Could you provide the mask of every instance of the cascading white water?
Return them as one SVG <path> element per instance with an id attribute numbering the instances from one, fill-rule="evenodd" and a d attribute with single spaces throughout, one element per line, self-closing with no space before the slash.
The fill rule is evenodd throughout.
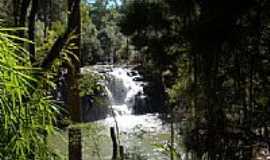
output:
<path id="1" fill-rule="evenodd" d="M 164 137 L 164 134 L 168 133 L 169 126 L 159 118 L 159 114 L 152 114 L 148 113 L 139 115 L 133 114 L 136 112 L 135 108 L 141 107 L 143 111 L 147 103 L 144 103 L 147 98 L 144 94 L 144 86 L 148 84 L 142 80 L 143 78 L 137 71 L 133 70 L 131 66 L 121 66 L 115 67 L 107 65 L 90 67 L 89 69 L 98 73 L 105 77 L 104 85 L 106 89 L 108 98 L 110 102 L 110 107 L 114 113 L 114 117 L 109 112 L 107 118 L 102 120 L 97 121 L 97 123 L 100 123 L 108 128 L 117 124 L 119 131 L 121 144 L 124 145 L 125 150 L 131 153 L 141 154 L 146 157 L 150 160 L 166 160 L 169 158 L 165 155 L 160 153 L 160 151 L 151 144 L 160 143 L 164 143 L 162 138 L 159 139 L 159 135 L 163 135 L 160 137 Z M 108 147 L 107 141 L 104 145 Z M 82 69 L 87 71 L 87 68 Z M 148 141 L 144 139 L 148 139 Z"/>
<path id="2" fill-rule="evenodd" d="M 153 132 L 159 130 L 163 127 L 162 122 L 158 117 L 158 114 L 154 114 L 134 115 L 134 108 L 136 104 L 140 101 L 143 105 L 146 97 L 144 94 L 143 87 L 147 83 L 142 81 L 142 77 L 137 71 L 133 71 L 131 67 L 112 67 L 106 70 L 105 74 L 108 78 L 106 86 L 109 95 L 111 100 L 111 106 L 114 113 L 115 117 L 110 116 L 104 120 L 105 124 L 110 125 L 110 126 L 115 125 L 115 118 L 117 122 L 119 129 L 125 133 L 129 132 L 133 132 L 133 129 L 138 128 L 142 128 L 148 131 Z M 143 107 L 142 105 L 137 107 Z"/>
<path id="3" fill-rule="evenodd" d="M 106 89 L 109 101 L 110 101 L 110 107 L 114 113 L 115 117 L 113 117 L 111 113 L 108 113 L 108 117 L 104 120 L 100 120 L 106 125 L 111 126 L 115 126 L 115 118 L 117 122 L 120 130 L 120 131 L 127 132 L 133 132 L 133 128 L 138 128 L 152 132 L 163 130 L 164 131 L 162 120 L 158 119 L 158 114 L 152 114 L 148 113 L 139 115 L 135 115 L 135 107 L 143 110 L 145 103 L 146 95 L 145 97 L 143 87 L 148 84 L 143 81 L 143 77 L 137 71 L 132 69 L 132 66 L 120 66 L 116 67 L 109 65 L 97 65 L 92 67 L 85 67 L 81 69 L 81 73 L 95 72 L 104 76 L 106 80 L 104 81 L 104 85 Z"/>
<path id="4" fill-rule="evenodd" d="M 112 95 L 112 100 L 111 104 L 114 111 L 116 115 L 131 115 L 132 113 L 132 108 L 135 104 L 136 102 L 136 98 L 140 98 L 140 99 L 144 98 L 143 92 L 143 88 L 144 82 L 140 82 L 133 80 L 136 78 L 141 78 L 141 76 L 136 72 L 126 68 L 114 68 L 113 67 L 112 72 L 107 73 L 111 76 L 111 79 L 109 83 L 109 91 L 112 92 L 108 94 Z"/>

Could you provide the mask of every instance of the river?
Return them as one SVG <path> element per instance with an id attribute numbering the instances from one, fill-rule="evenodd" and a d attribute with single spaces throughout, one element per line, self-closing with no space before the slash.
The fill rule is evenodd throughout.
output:
<path id="1" fill-rule="evenodd" d="M 126 159 L 143 160 L 165 160 L 169 159 L 169 154 L 166 150 L 166 145 L 168 147 L 170 137 L 169 136 L 170 131 L 169 126 L 165 121 L 161 120 L 159 113 L 149 113 L 137 114 L 137 110 L 144 110 L 147 98 L 147 97 L 144 93 L 144 87 L 148 84 L 144 80 L 143 76 L 138 73 L 138 71 L 134 70 L 134 66 L 119 66 L 99 65 L 95 66 L 82 68 L 81 71 L 84 75 L 88 72 L 95 72 L 105 77 L 105 80 L 102 82 L 105 87 L 109 101 L 108 107 L 110 108 L 106 118 L 92 122 L 85 123 L 83 128 L 83 160 L 96 160 L 101 159 L 106 160 L 110 160 L 112 155 L 112 146 L 109 129 L 111 127 L 118 128 L 118 136 L 120 144 L 124 146 L 124 148 Z M 87 116 L 92 116 L 91 113 L 86 113 Z M 63 151 L 67 149 L 59 149 Z M 64 151 L 66 155 L 66 151 Z"/>

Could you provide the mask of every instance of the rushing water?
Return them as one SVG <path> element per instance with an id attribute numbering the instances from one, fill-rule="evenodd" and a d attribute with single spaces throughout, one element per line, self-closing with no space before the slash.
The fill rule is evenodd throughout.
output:
<path id="1" fill-rule="evenodd" d="M 135 115 L 135 107 L 144 107 L 146 97 L 144 94 L 143 87 L 148 84 L 142 81 L 142 76 L 137 72 L 128 67 L 124 68 L 117 67 L 110 70 L 112 71 L 107 73 L 110 77 L 109 81 L 108 86 L 109 95 L 111 95 L 111 103 L 112 111 L 114 112 L 115 118 L 118 124 L 120 131 L 128 132 L 137 127 L 140 127 L 145 130 L 150 131 L 156 131 L 161 129 L 162 125 L 162 121 L 158 118 L 158 114 L 153 114 Z M 105 120 L 109 124 L 114 124 L 114 117 L 110 117 Z"/>
<path id="2" fill-rule="evenodd" d="M 99 108 L 103 107 L 84 104 L 81 106 L 87 109 L 84 109 L 82 114 L 88 123 L 82 123 L 82 133 L 83 160 L 111 160 L 112 154 L 112 144 L 110 136 L 110 127 L 114 127 L 118 126 L 118 131 L 117 136 L 119 140 L 120 144 L 124 146 L 125 160 L 170 160 L 168 150 L 165 150 L 163 146 L 167 149 L 170 142 L 169 125 L 159 118 L 161 114 L 157 113 L 147 113 L 148 109 L 147 109 L 149 102 L 146 103 L 149 97 L 144 94 L 144 87 L 149 87 L 147 82 L 145 82 L 143 77 L 134 68 L 134 66 L 120 66 L 99 65 L 95 66 L 82 68 L 81 71 L 84 75 L 88 72 L 94 72 L 103 76 L 104 80 L 102 83 L 106 89 L 107 95 L 106 101 L 109 100 L 105 110 Z M 58 154 L 63 156 L 63 159 L 68 159 L 68 135 L 66 131 L 61 131 L 56 134 L 48 138 L 48 145 Z M 183 151 L 182 146 L 177 149 Z M 174 141 L 180 142 L 180 139 Z M 185 159 L 183 156 L 181 159 Z M 102 112 L 100 117 L 100 112 Z"/>
<path id="3" fill-rule="evenodd" d="M 83 68 L 81 72 L 87 72 L 87 70 L 93 70 L 98 73 L 105 77 L 105 81 L 103 83 L 107 92 L 108 98 L 110 102 L 108 106 L 114 114 L 108 113 L 108 117 L 104 120 L 101 120 L 107 125 L 114 125 L 116 120 L 119 127 L 120 131 L 128 132 L 137 127 L 140 126 L 145 129 L 151 131 L 164 130 L 164 126 L 162 120 L 158 117 L 159 115 L 158 113 L 154 114 L 147 113 L 139 115 L 135 113 L 138 108 L 145 108 L 145 102 L 147 98 L 144 93 L 144 88 L 147 84 L 147 82 L 143 81 L 143 77 L 136 70 L 132 70 L 134 66 L 121 66 L 115 67 L 107 65 L 98 65 L 91 68 Z"/>
<path id="4" fill-rule="evenodd" d="M 168 128 L 166 124 L 160 119 L 158 113 L 147 113 L 139 115 L 136 114 L 136 110 L 141 107 L 143 108 L 145 104 L 146 97 L 144 93 L 144 87 L 148 84 L 143 81 L 143 77 L 135 70 L 134 71 L 132 66 L 120 66 L 116 67 L 110 66 L 95 66 L 91 68 L 83 68 L 81 72 L 87 72 L 87 70 L 93 70 L 104 76 L 106 80 L 103 82 L 107 91 L 108 98 L 110 102 L 108 107 L 110 108 L 110 112 L 106 119 L 97 121 L 107 127 L 117 127 L 119 130 L 120 140 L 121 144 L 125 146 L 126 154 L 127 152 L 135 159 L 150 159 L 148 160 L 169 159 L 166 155 L 162 154 L 156 146 L 155 148 L 155 144 L 165 143 L 168 137 Z"/>

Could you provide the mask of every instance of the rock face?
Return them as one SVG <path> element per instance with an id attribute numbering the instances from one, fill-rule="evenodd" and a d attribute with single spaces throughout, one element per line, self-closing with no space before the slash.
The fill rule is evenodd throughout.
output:
<path id="1" fill-rule="evenodd" d="M 106 118 L 109 111 L 109 109 L 107 103 L 106 104 L 107 99 L 104 96 L 103 99 L 105 102 L 105 103 L 95 103 L 93 99 L 94 98 L 89 96 L 85 96 L 81 98 L 81 113 L 82 121 L 85 122 L 98 121 L 96 120 L 104 119 Z"/>
<path id="2" fill-rule="evenodd" d="M 253 145 L 252 152 L 252 156 L 251 160 L 270 160 L 270 154 L 268 146 L 256 145 L 254 147 Z"/>
<path id="3" fill-rule="evenodd" d="M 107 75 L 109 79 L 107 86 L 110 93 L 112 97 L 111 98 L 111 104 L 114 111 L 116 115 L 127 115 L 136 113 L 136 109 L 134 108 L 138 107 L 139 101 L 141 102 L 145 99 L 143 99 L 144 95 L 144 88 L 145 82 L 137 79 L 144 79 L 138 73 L 138 72 L 133 70 L 129 68 L 116 67 L 112 69 L 112 72 L 108 72 Z M 144 107 L 142 104 L 140 107 Z"/>
<path id="4" fill-rule="evenodd" d="M 82 116 L 84 121 L 93 121 L 102 119 L 106 118 L 106 116 L 111 114 L 113 109 L 114 115 L 141 115 L 149 113 L 154 113 L 161 112 L 160 105 L 163 100 L 160 96 L 159 92 L 159 88 L 152 82 L 146 82 L 144 78 L 138 71 L 133 69 L 135 66 L 119 66 L 101 65 L 97 65 L 90 68 L 81 68 L 82 73 L 90 71 L 97 73 L 103 76 L 104 80 L 101 82 L 106 89 L 106 98 L 103 98 L 100 100 L 106 102 L 102 104 L 95 104 L 92 98 L 87 96 L 82 98 Z M 146 95 L 145 92 L 150 93 Z"/>

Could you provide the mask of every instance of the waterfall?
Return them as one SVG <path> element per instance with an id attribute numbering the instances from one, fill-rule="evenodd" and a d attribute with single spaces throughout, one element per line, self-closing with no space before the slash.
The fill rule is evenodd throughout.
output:
<path id="1" fill-rule="evenodd" d="M 145 85 L 145 82 L 139 81 L 136 80 L 142 79 L 142 76 L 137 73 L 139 72 L 126 68 L 113 68 L 111 72 L 107 73 L 110 78 L 108 79 L 110 79 L 107 86 L 109 92 L 108 94 L 112 96 L 112 100 L 111 102 L 112 108 L 116 115 L 120 116 L 121 115 L 130 115 L 134 112 L 134 108 L 136 104 L 138 104 L 139 101 L 143 101 L 145 97 L 144 94 L 143 89 L 143 85 Z"/>
<path id="2" fill-rule="evenodd" d="M 105 84 L 108 96 L 111 102 L 111 107 L 113 111 L 120 130 L 126 133 L 134 131 L 134 129 L 144 129 L 151 132 L 155 132 L 157 130 L 161 130 L 163 126 L 162 121 L 158 118 L 158 114 L 153 114 L 147 113 L 140 115 L 136 115 L 136 110 L 144 110 L 146 107 L 146 101 L 147 97 L 144 93 L 144 86 L 148 84 L 143 80 L 143 76 L 138 73 L 138 71 L 132 69 L 132 67 L 118 66 L 120 67 L 109 67 L 109 69 L 107 65 L 106 69 L 102 68 L 104 70 L 96 69 L 105 76 L 107 80 Z M 104 123 L 110 126 L 115 125 L 114 117 L 109 116 L 105 119 Z"/>
<path id="3" fill-rule="evenodd" d="M 131 132 L 137 128 L 144 129 L 151 132 L 154 132 L 158 130 L 164 130 L 162 120 L 157 116 L 160 114 L 156 113 L 156 114 L 144 112 L 143 111 L 147 110 L 147 97 L 144 93 L 144 87 L 148 84 L 144 80 L 143 76 L 138 73 L 138 71 L 134 70 L 134 66 L 123 66 L 101 65 L 96 65 L 92 67 L 85 67 L 81 69 L 82 73 L 89 72 L 87 71 L 95 72 L 102 75 L 104 79 L 103 83 L 108 96 L 109 104 L 108 108 L 112 110 L 112 112 L 108 111 L 107 118 L 100 121 L 106 125 L 111 126 L 115 125 L 115 119 L 117 122 L 119 126 L 120 131 L 127 132 Z M 113 112 L 116 118 L 114 119 L 111 113 Z M 88 113 L 90 118 L 93 112 L 92 113 Z M 144 113 L 139 115 L 138 113 Z"/>
<path id="4" fill-rule="evenodd" d="M 144 92 L 144 87 L 148 87 L 149 83 L 145 82 L 143 77 L 138 71 L 134 70 L 134 66 L 123 66 L 101 65 L 97 65 L 91 67 L 83 68 L 82 73 L 86 72 L 87 70 L 98 73 L 104 77 L 102 83 L 104 86 L 107 94 L 106 95 L 109 102 L 108 106 L 109 110 L 106 118 L 96 120 L 94 123 L 100 124 L 106 128 L 115 127 L 117 126 L 117 130 L 120 136 L 118 137 L 125 149 L 125 150 L 131 158 L 133 154 L 140 154 L 146 157 L 150 160 L 161 160 L 168 159 L 168 157 L 160 152 L 153 144 L 160 143 L 165 143 L 166 135 L 169 130 L 169 126 L 158 117 L 160 117 L 159 113 L 148 113 L 148 98 Z M 104 142 L 104 147 L 100 147 L 103 148 L 110 147 L 109 142 Z M 111 158 L 111 152 L 106 151 L 104 154 Z M 93 113 L 87 113 L 91 117 Z M 111 133 L 107 132 L 108 136 Z"/>

